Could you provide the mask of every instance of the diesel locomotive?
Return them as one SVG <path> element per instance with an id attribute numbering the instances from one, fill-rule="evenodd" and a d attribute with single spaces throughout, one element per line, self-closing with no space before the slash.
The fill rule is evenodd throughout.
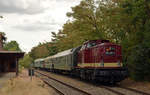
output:
<path id="1" fill-rule="evenodd" d="M 64 51 L 56 54 L 57 55 L 50 56 L 46 58 L 40 59 L 35 60 L 33 66 L 36 68 L 38 68 L 50 71 L 57 72 L 65 72 L 71 75 L 80 77 L 81 79 L 88 80 L 98 80 L 103 82 L 107 82 L 114 83 L 119 82 L 127 77 L 128 73 L 126 68 L 124 66 L 123 68 L 122 59 L 121 46 L 110 42 L 109 40 L 91 40 L 86 42 L 81 46 Z"/>

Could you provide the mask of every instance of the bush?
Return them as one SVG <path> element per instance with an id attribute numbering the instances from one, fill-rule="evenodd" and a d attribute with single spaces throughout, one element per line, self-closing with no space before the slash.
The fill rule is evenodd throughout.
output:
<path id="1" fill-rule="evenodd" d="M 150 81 L 150 70 L 149 72 L 150 68 L 150 48 L 146 46 L 143 45 L 145 44 L 140 44 L 136 46 L 132 49 L 131 55 L 128 56 L 128 60 L 127 61 L 128 65 L 131 78 L 137 81 L 143 81 L 147 80 L 145 81 Z"/>

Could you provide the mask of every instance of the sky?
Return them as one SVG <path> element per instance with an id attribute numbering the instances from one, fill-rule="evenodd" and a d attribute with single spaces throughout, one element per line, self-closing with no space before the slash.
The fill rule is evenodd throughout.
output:
<path id="1" fill-rule="evenodd" d="M 58 32 L 59 29 L 62 29 L 63 24 L 69 19 L 66 15 L 67 12 L 71 12 L 71 7 L 72 7 L 79 4 L 81 0 L 0 0 L 0 16 L 4 16 L 2 17 L 4 18 L 0 19 L 0 32 L 4 32 L 6 33 L 7 41 L 15 40 L 19 43 L 20 47 L 23 51 L 28 52 L 32 49 L 31 48 L 39 44 L 39 42 L 44 43 L 42 42 L 47 42 L 51 40 L 51 32 Z"/>

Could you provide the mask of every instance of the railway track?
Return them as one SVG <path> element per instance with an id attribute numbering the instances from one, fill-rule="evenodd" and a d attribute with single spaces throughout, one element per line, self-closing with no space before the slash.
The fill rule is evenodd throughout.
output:
<path id="1" fill-rule="evenodd" d="M 121 86 L 117 87 L 112 87 L 102 86 L 102 87 L 109 90 L 113 92 L 114 91 L 116 91 L 122 94 L 119 95 L 150 95 L 149 93 L 144 92 L 130 88 L 124 87 L 119 87 Z M 101 87 L 101 86 L 100 86 L 100 87 Z"/>
<path id="2" fill-rule="evenodd" d="M 43 79 L 42 79 L 44 83 L 51 87 L 60 95 L 66 95 L 54 86 L 50 84 L 50 83 Z"/>
<path id="3" fill-rule="evenodd" d="M 150 94 L 145 92 L 134 89 L 126 87 L 120 86 L 117 87 L 123 89 L 124 89 L 134 92 L 138 93 L 142 95 L 150 95 Z"/>
<path id="4" fill-rule="evenodd" d="M 112 92 L 117 94 L 118 95 L 126 95 L 126 94 L 119 92 L 110 88 L 105 86 L 101 86 L 100 88 L 103 88 Z"/>
<path id="5" fill-rule="evenodd" d="M 149 93 L 147 93 L 137 90 L 131 88 L 123 87 L 117 85 L 116 87 L 102 86 L 98 86 L 92 85 L 96 87 L 95 89 L 98 88 L 102 88 L 107 90 L 108 91 L 113 93 L 113 95 L 150 95 Z M 73 89 L 85 95 L 94 95 L 96 94 L 89 93 L 89 90 L 88 92 L 78 88 L 76 87 L 74 87 L 68 84 L 58 80 L 49 76 L 43 72 L 39 71 L 35 71 L 38 73 L 44 76 L 48 77 L 48 78 L 58 82 L 64 85 L 68 86 L 68 87 Z M 61 92 L 61 90 L 60 92 L 58 88 L 57 91 L 58 89 L 58 93 Z M 67 95 L 65 94 L 60 94 L 63 95 Z M 49 82 L 45 83 L 48 84 L 48 83 Z M 53 87 L 52 87 L 52 88 L 56 89 Z"/>
<path id="6" fill-rule="evenodd" d="M 60 81 L 49 76 L 40 72 L 36 71 L 36 73 L 37 73 L 48 78 L 49 79 L 43 78 L 42 79 L 46 84 L 54 89 L 56 90 L 54 91 L 56 91 L 61 95 L 69 95 L 63 92 L 65 91 L 63 91 L 56 87 L 51 84 L 50 83 L 48 80 L 53 80 L 54 83 L 54 81 L 63 85 L 67 87 L 67 88 L 71 88 L 71 89 L 76 91 L 80 94 L 77 95 L 93 95 L 85 91 L 78 88 L 72 86 Z M 38 76 L 37 74 L 36 76 Z M 65 90 L 67 90 L 66 88 Z M 72 95 L 71 93 L 70 95 Z M 76 95 L 76 94 L 75 93 L 75 95 Z"/>

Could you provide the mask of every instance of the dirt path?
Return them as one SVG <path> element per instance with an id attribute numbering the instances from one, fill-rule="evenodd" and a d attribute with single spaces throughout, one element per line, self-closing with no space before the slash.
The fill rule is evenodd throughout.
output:
<path id="1" fill-rule="evenodd" d="M 7 82 L 0 90 L 0 95 L 55 95 L 57 94 L 54 90 L 50 88 L 46 85 L 39 79 L 35 77 L 33 77 L 32 82 L 29 76 L 28 77 L 28 73 L 27 70 L 23 70 L 22 72 L 17 78 L 13 78 L 7 81 Z"/>
<path id="2" fill-rule="evenodd" d="M 15 77 L 16 75 L 17 74 L 13 72 L 13 74 L 11 71 L 10 73 L 6 73 L 2 74 L 1 72 L 0 77 L 0 89 L 6 84 L 8 80 Z"/>

